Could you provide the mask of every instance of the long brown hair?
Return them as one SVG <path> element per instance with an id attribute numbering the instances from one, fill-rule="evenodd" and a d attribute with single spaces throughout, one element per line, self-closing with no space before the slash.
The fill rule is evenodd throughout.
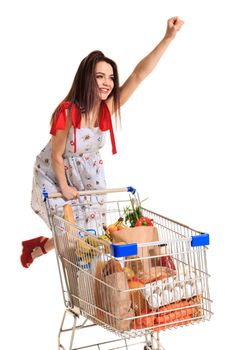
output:
<path id="1" fill-rule="evenodd" d="M 116 117 L 120 117 L 120 98 L 119 79 L 117 66 L 115 62 L 111 59 L 107 57 L 100 51 L 97 50 L 92 52 L 82 60 L 79 66 L 73 81 L 71 88 L 69 92 L 63 101 L 68 101 L 77 106 L 81 112 L 85 114 L 85 116 L 91 111 L 94 106 L 96 102 L 98 97 L 97 90 L 98 86 L 96 81 L 95 72 L 95 68 L 97 63 L 103 61 L 111 65 L 113 71 L 114 79 L 114 86 L 109 97 L 113 97 L 113 105 Z M 56 115 L 56 114 L 59 107 L 58 105 L 52 115 L 51 122 Z"/>

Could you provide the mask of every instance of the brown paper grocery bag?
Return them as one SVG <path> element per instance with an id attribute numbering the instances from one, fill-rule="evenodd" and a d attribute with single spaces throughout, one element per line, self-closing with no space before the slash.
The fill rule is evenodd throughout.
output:
<path id="1" fill-rule="evenodd" d="M 127 228 L 120 230 L 115 231 L 111 233 L 112 238 L 114 243 L 146 243 L 158 241 L 159 239 L 157 228 L 153 226 L 136 226 L 138 227 Z M 159 246 L 153 246 L 148 244 L 147 246 L 138 248 L 138 252 L 137 256 L 141 258 L 143 269 L 143 274 L 147 274 L 151 271 L 151 267 L 155 265 L 155 259 L 156 255 L 159 255 Z"/>
<path id="2" fill-rule="evenodd" d="M 134 316 L 134 313 L 131 307 L 131 302 L 129 288 L 127 280 L 123 271 L 121 272 L 114 272 L 108 275 L 104 276 L 104 272 L 111 272 L 105 269 L 107 263 L 98 262 L 96 268 L 95 298 L 96 306 L 96 318 L 101 321 L 111 326 L 120 331 L 125 331 L 130 330 L 131 322 L 130 318 Z M 120 263 L 116 261 L 116 263 Z"/>
<path id="3" fill-rule="evenodd" d="M 122 331 L 129 331 L 131 326 L 131 319 L 128 319 L 135 315 L 133 310 L 131 307 L 131 302 L 129 288 L 124 272 L 118 272 L 107 276 L 104 279 L 107 285 L 105 285 L 105 302 L 106 302 L 105 306 L 110 315 L 107 315 L 107 323 L 112 326 L 116 329 Z"/>

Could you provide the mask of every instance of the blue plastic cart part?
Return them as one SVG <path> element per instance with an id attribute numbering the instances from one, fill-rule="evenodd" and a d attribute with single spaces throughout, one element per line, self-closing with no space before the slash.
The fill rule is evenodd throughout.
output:
<path id="1" fill-rule="evenodd" d="M 128 188 L 127 186 L 127 191 L 133 193 L 131 194 L 135 194 L 136 193 L 136 189 L 130 186 Z"/>
<path id="2" fill-rule="evenodd" d="M 110 245 L 110 249 L 111 255 L 117 258 L 124 257 L 128 256 L 137 255 L 138 250 L 137 247 L 137 243 L 132 243 L 128 244 L 112 244 Z"/>
<path id="3" fill-rule="evenodd" d="M 87 230 L 79 231 L 77 234 L 78 238 L 82 238 L 86 236 L 93 235 L 91 236 L 96 236 L 96 230 L 94 229 L 85 229 Z"/>
<path id="4" fill-rule="evenodd" d="M 94 229 L 87 229 L 84 231 L 89 232 L 94 235 L 96 236 L 96 230 Z"/>
<path id="5" fill-rule="evenodd" d="M 200 235 L 192 236 L 191 245 L 193 247 L 209 245 L 210 244 L 209 239 L 209 234 L 207 233 L 201 233 Z"/>
<path id="6" fill-rule="evenodd" d="M 48 192 L 45 190 L 44 189 L 42 193 L 44 197 L 44 201 L 46 201 L 47 198 L 48 200 Z"/>

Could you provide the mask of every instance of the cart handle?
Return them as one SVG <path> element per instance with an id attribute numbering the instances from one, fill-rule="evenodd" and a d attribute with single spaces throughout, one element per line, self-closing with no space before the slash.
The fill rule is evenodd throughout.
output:
<path id="1" fill-rule="evenodd" d="M 98 190 L 83 191 L 79 191 L 79 196 L 92 195 L 100 195 L 109 193 L 124 192 L 129 192 L 133 194 L 137 193 L 136 192 L 136 189 L 130 186 L 127 187 L 119 188 L 106 189 Z M 48 192 L 44 190 L 43 193 L 44 199 L 58 198 L 62 198 L 63 197 L 62 193 L 58 192 L 54 192 L 48 193 Z"/>

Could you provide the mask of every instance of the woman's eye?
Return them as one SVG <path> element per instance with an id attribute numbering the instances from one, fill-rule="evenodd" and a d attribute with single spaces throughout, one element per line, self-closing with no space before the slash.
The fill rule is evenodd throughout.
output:
<path id="1" fill-rule="evenodd" d="M 102 78 L 104 77 L 101 75 L 97 75 L 96 77 L 97 79 Z"/>

